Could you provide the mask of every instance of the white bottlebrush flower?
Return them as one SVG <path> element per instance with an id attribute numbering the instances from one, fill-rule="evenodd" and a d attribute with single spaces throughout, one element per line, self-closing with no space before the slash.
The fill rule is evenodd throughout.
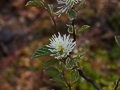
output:
<path id="1" fill-rule="evenodd" d="M 48 40 L 50 40 L 50 44 L 46 46 L 52 49 L 48 49 L 54 54 L 51 54 L 51 56 L 55 56 L 56 59 L 61 59 L 67 57 L 73 49 L 75 47 L 76 43 L 77 42 L 73 42 L 74 40 L 69 38 L 70 36 L 71 35 L 66 36 L 66 34 L 62 36 L 64 37 L 61 36 L 59 32 L 58 33 L 58 38 L 55 34 L 51 36 L 53 37 L 50 39 Z"/>
<path id="2" fill-rule="evenodd" d="M 58 15 L 59 18 L 63 12 L 64 14 L 64 12 L 67 13 L 69 9 L 70 9 L 76 4 L 80 2 L 82 0 L 57 0 L 58 4 L 61 4 L 62 6 L 57 7 L 61 10 L 59 10 L 54 14 Z"/>

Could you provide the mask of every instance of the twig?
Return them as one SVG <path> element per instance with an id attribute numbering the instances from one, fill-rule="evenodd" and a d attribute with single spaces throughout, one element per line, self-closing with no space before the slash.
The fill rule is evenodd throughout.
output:
<path id="1" fill-rule="evenodd" d="M 44 8 L 49 14 L 51 19 L 52 19 L 56 32 L 56 35 L 58 33 L 57 26 L 56 22 L 53 16 L 49 10 L 48 11 L 48 6 L 44 1 L 45 7 Z"/>
<path id="2" fill-rule="evenodd" d="M 101 90 L 99 86 L 93 81 L 93 79 L 85 75 L 83 71 L 80 69 L 78 71 L 80 76 L 82 77 L 93 85 L 97 90 Z M 75 24 L 75 20 L 76 19 L 72 20 L 73 32 L 73 37 L 74 41 L 76 41 L 76 37 L 74 25 Z M 74 7 L 73 8 L 74 10 Z"/>
<path id="3" fill-rule="evenodd" d="M 73 90 L 71 89 L 71 85 L 66 81 L 68 80 L 65 80 L 65 77 L 64 79 L 69 90 Z"/>
<path id="4" fill-rule="evenodd" d="M 99 86 L 93 81 L 93 79 L 85 75 L 83 71 L 80 69 L 78 71 L 80 76 L 81 76 L 86 80 L 92 84 L 97 90 L 101 90 Z"/>
<path id="5" fill-rule="evenodd" d="M 74 41 L 76 41 L 76 37 L 74 25 L 75 25 L 75 19 L 72 20 L 73 32 L 73 37 Z M 72 8 L 74 11 L 74 6 Z"/>
<path id="6" fill-rule="evenodd" d="M 55 20 L 51 13 L 50 13 L 48 9 L 45 9 L 49 14 L 53 22 L 56 32 L 58 33 L 56 21 Z"/>
<path id="7" fill-rule="evenodd" d="M 48 13 L 49 14 L 51 19 L 53 22 L 56 32 L 56 35 L 58 33 L 57 26 L 56 22 L 53 16 L 49 10 L 48 9 L 48 5 L 44 2 L 45 7 L 44 8 Z"/>
<path id="8" fill-rule="evenodd" d="M 85 75 L 84 73 L 80 68 L 78 71 L 80 76 L 82 77 L 93 85 L 97 90 L 101 90 L 99 86 L 93 81 L 93 79 Z M 73 32 L 73 37 L 74 41 L 76 41 L 76 37 L 74 25 L 75 24 L 75 20 L 76 19 L 72 20 Z M 74 7 L 73 6 L 73 8 L 74 8 Z"/>
<path id="9" fill-rule="evenodd" d="M 120 78 L 116 81 L 116 84 L 114 90 L 117 90 L 118 86 L 119 86 Z"/>
<path id="10" fill-rule="evenodd" d="M 64 70 L 62 70 L 64 80 L 66 84 L 66 86 L 67 86 L 69 90 L 73 90 L 71 88 L 71 86 L 67 81 L 65 78 L 64 74 Z"/>
<path id="11" fill-rule="evenodd" d="M 76 40 L 76 38 L 74 25 L 75 23 L 74 24 L 75 20 L 72 20 L 73 32 L 73 38 L 75 42 Z"/>

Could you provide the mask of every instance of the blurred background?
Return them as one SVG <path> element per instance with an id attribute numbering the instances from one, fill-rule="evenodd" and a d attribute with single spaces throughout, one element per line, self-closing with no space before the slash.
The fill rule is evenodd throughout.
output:
<path id="1" fill-rule="evenodd" d="M 48 14 L 45 10 L 39 8 L 29 7 L 24 6 L 30 0 L 0 0 L 0 90 L 50 90 L 54 87 L 54 90 L 62 90 L 62 88 L 54 83 L 48 79 L 50 78 L 43 70 L 43 64 L 46 60 L 46 59 L 51 57 L 44 57 L 31 60 L 31 57 L 35 50 L 44 45 L 49 44 L 49 39 L 51 35 L 55 33 L 55 29 Z M 83 67 L 84 71 L 87 75 L 91 77 L 101 86 L 102 90 L 113 90 L 116 81 L 120 76 L 120 47 L 116 44 L 114 36 L 116 35 L 120 35 L 120 4 L 119 0 L 82 0 L 87 3 L 86 7 L 78 13 L 77 20 L 74 21 L 78 29 L 83 25 L 90 25 L 91 27 L 86 31 L 77 37 L 77 41 L 76 52 L 80 53 L 85 52 L 85 54 L 80 61 L 82 67 Z M 66 23 L 68 24 L 72 23 L 68 19 L 67 15 L 62 15 L 59 20 L 56 16 L 57 27 L 58 25 L 58 31 L 63 34 L 67 33 L 67 28 Z M 77 84 L 74 85 L 74 90 L 95 90 L 93 86 L 82 78 L 80 78 Z M 57 5 L 56 0 L 48 1 L 52 4 Z M 120 90 L 120 87 L 117 89 Z"/>

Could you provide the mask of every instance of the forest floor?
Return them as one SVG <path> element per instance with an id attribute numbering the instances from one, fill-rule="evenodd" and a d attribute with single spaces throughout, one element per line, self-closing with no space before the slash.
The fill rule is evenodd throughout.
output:
<path id="1" fill-rule="evenodd" d="M 28 0 L 18 0 L 14 1 L 8 0 L 1 0 L 0 3 L 0 90 L 51 90 L 52 87 L 56 90 L 60 90 L 58 86 L 53 82 L 49 81 L 49 76 L 44 72 L 42 66 L 46 59 L 51 57 L 44 57 L 31 60 L 31 57 L 35 50 L 49 43 L 49 39 L 51 35 L 55 33 L 54 27 L 51 21 L 47 12 L 42 9 L 36 8 L 26 7 L 25 5 Z M 87 5 L 85 9 L 78 13 L 78 17 L 75 21 L 75 23 L 78 28 L 85 24 L 86 25 L 91 25 L 90 29 L 86 31 L 82 34 L 77 37 L 77 45 L 75 51 L 80 53 L 85 52 L 85 54 L 80 62 L 83 67 L 86 74 L 94 79 L 102 88 L 102 90 L 113 90 L 115 81 L 119 78 L 120 74 L 120 48 L 115 41 L 114 35 L 119 35 L 120 31 L 120 11 L 119 13 L 120 7 L 120 2 L 117 0 L 92 0 L 90 1 L 86 1 Z M 63 15 L 58 19 L 56 20 L 58 25 L 59 31 L 63 34 L 67 32 L 66 23 L 71 23 L 68 20 L 67 15 Z M 96 90 L 84 81 L 82 81 L 83 84 L 77 86 L 81 87 L 81 90 Z M 49 3 L 55 3 L 55 0 L 54 1 Z M 120 87 L 117 89 L 120 90 Z"/>

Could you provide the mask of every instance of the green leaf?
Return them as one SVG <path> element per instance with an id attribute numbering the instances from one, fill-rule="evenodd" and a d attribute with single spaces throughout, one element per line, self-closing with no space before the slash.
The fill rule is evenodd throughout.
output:
<path id="1" fill-rule="evenodd" d="M 74 63 L 73 60 L 72 60 L 68 57 L 66 60 L 66 68 L 68 69 L 72 69 L 74 67 Z"/>
<path id="2" fill-rule="evenodd" d="M 80 64 L 79 59 L 75 58 L 77 59 L 74 59 L 75 65 L 78 67 L 76 68 L 81 68 Z"/>
<path id="3" fill-rule="evenodd" d="M 78 60 L 76 63 L 78 68 L 81 68 L 80 62 Z"/>
<path id="4" fill-rule="evenodd" d="M 72 9 L 71 8 L 68 12 L 68 16 L 70 20 L 74 20 L 75 19 L 77 15 L 75 11 Z"/>
<path id="5" fill-rule="evenodd" d="M 82 53 L 74 57 L 76 59 L 80 59 L 85 53 L 86 52 Z"/>
<path id="6" fill-rule="evenodd" d="M 44 64 L 44 68 L 48 67 L 48 66 L 52 65 L 57 62 L 58 62 L 58 59 L 53 59 L 46 61 Z"/>
<path id="7" fill-rule="evenodd" d="M 49 4 L 48 3 L 48 7 L 51 14 L 53 13 L 53 5 Z"/>
<path id="8" fill-rule="evenodd" d="M 59 79 L 61 78 L 51 78 L 53 79 L 49 79 L 56 82 L 56 85 L 59 87 L 63 87 L 61 88 L 65 87 L 66 89 L 66 84 L 64 78 Z"/>
<path id="9" fill-rule="evenodd" d="M 44 47 L 40 48 L 37 50 L 35 52 L 32 56 L 31 58 L 33 59 L 34 58 L 41 56 L 49 55 L 53 53 L 49 50 L 50 48 L 46 46 L 42 46 Z"/>
<path id="10" fill-rule="evenodd" d="M 78 11 L 82 9 L 85 8 L 86 4 L 85 2 L 81 3 L 80 3 L 77 8 L 77 12 Z"/>
<path id="11" fill-rule="evenodd" d="M 63 70 L 64 68 L 65 70 L 65 64 L 61 61 L 59 61 L 59 63 L 58 67 Z"/>
<path id="12" fill-rule="evenodd" d="M 55 81 L 59 83 L 64 83 L 64 78 L 60 77 L 61 78 L 55 77 L 50 80 Z"/>
<path id="13" fill-rule="evenodd" d="M 79 72 L 77 70 L 73 70 L 70 75 L 70 80 L 73 84 L 75 82 L 79 79 Z"/>
<path id="14" fill-rule="evenodd" d="M 50 67 L 46 67 L 45 70 L 50 76 L 56 78 L 54 77 L 58 78 L 61 78 L 62 77 L 61 72 L 58 72 L 60 71 L 56 68 L 52 66 L 48 66 Z"/>
<path id="15" fill-rule="evenodd" d="M 115 36 L 115 39 L 118 45 L 120 45 L 120 36 Z"/>
<path id="16" fill-rule="evenodd" d="M 64 79 L 62 73 L 56 68 L 52 66 L 49 66 L 45 68 L 45 70 L 48 74 L 49 75 L 53 78 L 51 80 L 62 83 L 64 82 Z"/>
<path id="17" fill-rule="evenodd" d="M 84 25 L 78 30 L 78 34 L 82 33 L 83 32 L 89 28 L 91 27 L 88 25 Z"/>
<path id="18" fill-rule="evenodd" d="M 37 7 L 44 7 L 44 3 L 43 2 L 39 0 L 40 1 L 36 0 L 33 0 L 35 1 L 28 1 L 26 5 L 26 6 Z"/>
<path id="19" fill-rule="evenodd" d="M 71 24 L 68 28 L 68 33 L 73 34 L 73 26 Z"/>

